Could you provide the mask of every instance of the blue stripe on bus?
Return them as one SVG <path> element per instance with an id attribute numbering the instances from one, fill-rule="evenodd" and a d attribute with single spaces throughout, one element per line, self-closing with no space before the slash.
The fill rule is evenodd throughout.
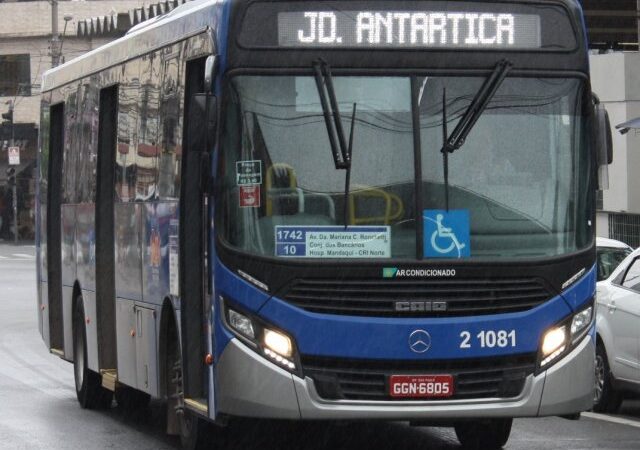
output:
<path id="1" fill-rule="evenodd" d="M 597 276 L 596 266 L 594 265 L 582 278 L 567 289 L 562 292 L 562 296 L 567 302 L 571 308 L 575 311 L 579 310 L 585 303 L 595 296 Z"/>
<path id="2" fill-rule="evenodd" d="M 269 294 L 255 287 L 239 276 L 230 270 L 216 259 L 214 285 L 218 296 L 222 295 L 224 297 L 231 300 L 245 309 L 256 313 L 270 298 Z"/>
<path id="3" fill-rule="evenodd" d="M 593 297 L 595 286 L 593 269 L 566 291 L 542 305 L 531 310 L 517 313 L 481 316 L 437 318 L 381 318 L 331 315 L 308 312 L 262 292 L 247 283 L 218 263 L 216 275 L 218 293 L 251 311 L 259 311 L 261 318 L 292 334 L 301 353 L 307 355 L 349 358 L 418 360 L 475 358 L 536 352 L 544 332 L 587 302 Z M 413 353 L 408 345 L 409 335 L 418 328 L 427 331 L 431 337 L 431 348 L 423 354 Z M 498 333 L 515 331 L 515 338 L 509 337 L 506 346 L 482 344 L 481 333 L 493 332 Z M 229 332 L 223 329 L 217 320 L 216 349 L 221 353 L 230 337 Z M 461 348 L 465 332 L 469 334 L 469 348 Z"/>
<path id="4" fill-rule="evenodd" d="M 450 359 L 493 356 L 536 352 L 543 332 L 571 312 L 564 300 L 558 296 L 543 305 L 527 312 L 477 317 L 424 318 L 380 318 L 327 315 L 312 313 L 294 307 L 274 297 L 261 311 L 262 317 L 292 334 L 302 354 L 351 358 L 416 360 L 425 359 Z M 427 331 L 431 337 L 431 348 L 424 354 L 413 353 L 409 346 L 409 335 L 419 329 Z M 515 338 L 509 338 L 507 347 L 483 347 L 479 333 L 484 332 L 515 332 Z M 469 335 L 468 348 L 461 348 L 465 339 L 465 332 Z"/>

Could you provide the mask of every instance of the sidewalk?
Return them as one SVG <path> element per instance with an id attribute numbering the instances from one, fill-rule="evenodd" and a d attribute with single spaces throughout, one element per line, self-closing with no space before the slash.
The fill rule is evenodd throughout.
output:
<path id="1" fill-rule="evenodd" d="M 0 241 L 0 261 L 8 261 L 31 260 L 35 259 L 36 250 L 33 241 L 20 241 L 17 245 L 12 242 Z"/>
<path id="2" fill-rule="evenodd" d="M 16 247 L 31 246 L 35 246 L 35 242 L 32 240 L 19 240 L 17 244 L 16 245 L 12 239 L 1 239 L 0 237 L 0 246 L 4 247 L 11 246 Z"/>

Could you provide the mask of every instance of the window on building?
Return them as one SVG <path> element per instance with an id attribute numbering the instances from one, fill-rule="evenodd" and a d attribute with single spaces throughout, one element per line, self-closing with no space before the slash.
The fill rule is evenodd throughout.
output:
<path id="1" fill-rule="evenodd" d="M 608 218 L 609 220 L 609 237 L 626 243 L 634 248 L 640 247 L 640 215 L 623 213 L 619 214 L 610 213 Z"/>
<path id="2" fill-rule="evenodd" d="M 0 55 L 0 96 L 31 96 L 31 91 L 30 54 L 17 54 L 15 55 Z"/>

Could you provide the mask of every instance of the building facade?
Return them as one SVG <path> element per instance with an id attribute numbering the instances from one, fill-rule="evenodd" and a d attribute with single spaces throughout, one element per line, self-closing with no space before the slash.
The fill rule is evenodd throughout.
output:
<path id="1" fill-rule="evenodd" d="M 640 246 L 640 130 L 633 129 L 623 135 L 615 129 L 615 125 L 640 117 L 640 52 L 612 52 L 603 54 L 592 55 L 590 60 L 593 91 L 597 94 L 609 113 L 612 127 L 614 156 L 613 162 L 609 167 L 609 188 L 602 192 L 602 201 L 597 216 L 597 232 L 599 236 L 618 239 L 634 247 Z"/>

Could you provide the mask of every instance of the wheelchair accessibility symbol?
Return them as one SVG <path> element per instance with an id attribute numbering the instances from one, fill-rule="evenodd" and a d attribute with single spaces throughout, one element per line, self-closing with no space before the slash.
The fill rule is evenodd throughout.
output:
<path id="1" fill-rule="evenodd" d="M 469 212 L 466 210 L 450 210 L 449 212 L 442 210 L 424 210 L 423 214 L 424 222 L 424 256 L 436 258 L 461 258 L 470 257 L 470 227 Z"/>

